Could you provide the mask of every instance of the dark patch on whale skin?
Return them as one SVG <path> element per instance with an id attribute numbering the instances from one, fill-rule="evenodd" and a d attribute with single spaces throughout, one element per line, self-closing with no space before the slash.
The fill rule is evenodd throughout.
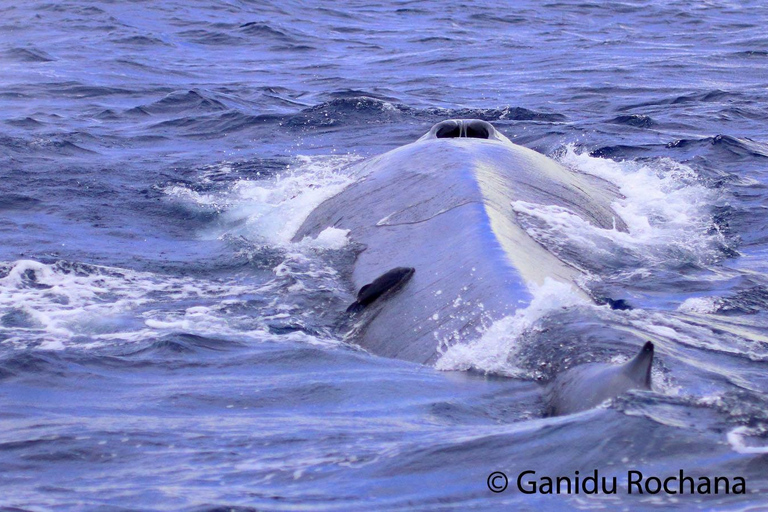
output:
<path id="1" fill-rule="evenodd" d="M 546 392 L 548 405 L 547 416 L 553 416 L 571 414 L 595 407 L 606 400 L 614 398 L 632 389 L 651 390 L 651 373 L 654 351 L 653 343 L 648 341 L 633 359 L 622 365 L 596 363 L 581 365 L 571 369 L 556 377 L 548 386 Z"/>
<path id="2" fill-rule="evenodd" d="M 609 297 L 596 297 L 595 302 L 599 305 L 607 305 L 613 310 L 630 310 L 635 309 L 624 299 L 613 299 Z"/>
<path id="3" fill-rule="evenodd" d="M 359 290 L 356 301 L 349 306 L 346 311 L 348 313 L 355 313 L 360 311 L 386 293 L 394 293 L 407 283 L 414 274 L 415 269 L 410 267 L 396 267 L 383 274 L 370 283 L 365 285 Z"/>

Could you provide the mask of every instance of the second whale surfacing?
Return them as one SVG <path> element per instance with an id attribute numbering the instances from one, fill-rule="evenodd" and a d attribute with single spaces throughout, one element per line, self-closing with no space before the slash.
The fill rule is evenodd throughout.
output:
<path id="1" fill-rule="evenodd" d="M 549 415 L 560 415 L 576 413 L 597 406 L 630 390 L 651 390 L 651 373 L 654 351 L 653 343 L 648 341 L 634 358 L 624 364 L 591 363 L 577 366 L 559 375 L 546 387 L 546 399 Z"/>
<path id="2" fill-rule="evenodd" d="M 329 226 L 349 231 L 349 239 L 363 248 L 355 261 L 352 276 L 355 289 L 393 280 L 376 278 L 397 267 L 414 269 L 406 284 L 398 284 L 397 292 L 384 294 L 352 341 L 375 354 L 425 364 L 434 364 L 449 346 L 478 338 L 491 323 L 530 304 L 533 288 L 550 279 L 571 285 L 575 292 L 590 298 L 576 283 L 581 274 L 530 237 L 520 223 L 512 203 L 560 207 L 600 228 L 626 230 L 626 226 L 610 205 L 621 196 L 613 185 L 597 177 L 570 170 L 543 155 L 510 142 L 489 123 L 478 120 L 450 120 L 439 123 L 417 141 L 358 164 L 353 173 L 361 178 L 317 207 L 303 223 L 293 240 L 316 236 Z"/>

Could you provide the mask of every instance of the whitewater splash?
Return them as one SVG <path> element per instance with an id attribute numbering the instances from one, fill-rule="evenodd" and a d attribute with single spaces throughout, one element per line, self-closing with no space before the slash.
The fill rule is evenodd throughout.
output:
<path id="1" fill-rule="evenodd" d="M 167 196 L 183 205 L 204 211 L 214 211 L 218 214 L 217 225 L 200 234 L 205 238 L 220 238 L 228 236 L 242 237 L 254 243 L 274 247 L 287 248 L 296 247 L 291 242 L 292 237 L 312 210 L 325 200 L 335 195 L 354 181 L 347 171 L 350 164 L 362 158 L 354 155 L 300 156 L 282 173 L 267 179 L 242 179 L 234 181 L 223 189 L 200 193 L 188 187 L 175 185 L 164 188 Z M 344 247 L 346 234 L 338 230 L 331 229 L 313 242 L 304 241 L 306 248 L 337 249 Z"/>
<path id="2" fill-rule="evenodd" d="M 522 377 L 527 375 L 514 364 L 514 355 L 519 348 L 518 338 L 528 330 L 534 327 L 536 321 L 555 310 L 586 303 L 583 297 L 570 285 L 547 278 L 542 286 L 532 286 L 532 301 L 526 308 L 518 309 L 514 315 L 508 316 L 492 323 L 477 340 L 452 346 L 447 349 L 435 365 L 438 370 L 465 370 L 474 369 L 479 371 L 512 377 Z"/>
<path id="3" fill-rule="evenodd" d="M 34 347 L 45 350 L 60 350 L 72 347 L 87 349 L 116 344 L 121 345 L 153 340 L 166 333 L 175 332 L 248 341 L 262 341 L 275 338 L 269 331 L 268 322 L 277 316 L 294 314 L 294 308 L 285 304 L 274 304 L 257 308 L 248 305 L 262 290 L 233 279 L 219 280 L 173 277 L 118 268 L 63 262 L 48 264 L 30 260 L 20 260 L 3 266 L 0 281 L 0 332 L 3 336 L 3 343 L 19 348 Z M 284 339 L 326 345 L 331 341 L 297 332 Z"/>
<path id="4" fill-rule="evenodd" d="M 689 167 L 666 158 L 662 158 L 649 162 L 621 161 L 592 157 L 585 153 L 578 153 L 573 145 L 568 145 L 558 161 L 576 171 L 606 180 L 616 186 L 624 198 L 611 204 L 627 225 L 628 232 L 598 228 L 564 208 L 517 201 L 511 204 L 529 235 L 563 259 L 587 272 L 598 273 L 605 270 L 631 268 L 642 273 L 655 267 L 683 266 L 688 264 L 705 265 L 723 258 L 724 238 L 712 220 L 712 206 L 718 202 L 718 193 L 703 186 L 695 171 Z"/>
<path id="5" fill-rule="evenodd" d="M 293 233 L 312 209 L 350 183 L 352 178 L 340 170 L 359 158 L 352 156 L 330 157 L 299 157 L 296 164 L 281 175 L 267 180 L 238 180 L 225 188 L 204 193 L 177 185 L 166 187 L 166 195 L 184 207 L 220 213 L 217 224 L 201 235 L 208 238 L 244 237 L 254 244 L 282 248 L 284 259 L 273 270 L 274 278 L 262 283 L 236 277 L 209 280 L 196 277 L 177 277 L 125 269 L 60 261 L 52 264 L 29 260 L 0 264 L 0 331 L 5 343 L 19 348 L 32 347 L 49 350 L 58 350 L 74 346 L 81 348 L 153 340 L 164 333 L 175 332 L 236 339 L 261 340 L 275 338 L 269 326 L 306 316 L 306 308 L 297 297 L 319 293 L 342 295 L 337 272 L 313 256 L 316 251 L 343 249 L 347 243 L 347 231 L 330 227 L 314 239 L 290 243 Z M 336 343 L 329 339 L 313 336 L 296 330 L 281 338 L 317 344 Z M 231 168 L 225 162 L 215 170 L 218 174 L 231 172 Z"/>
<path id="6" fill-rule="evenodd" d="M 32 347 L 48 350 L 59 350 L 74 346 L 84 349 L 116 343 L 132 343 L 154 339 L 163 333 L 174 332 L 235 339 L 260 340 L 275 338 L 269 328 L 270 324 L 305 314 L 305 309 L 294 298 L 301 294 L 310 295 L 320 289 L 341 295 L 337 272 L 311 256 L 317 251 L 342 249 L 347 243 L 347 231 L 328 228 L 316 238 L 295 243 L 289 242 L 294 232 L 312 209 L 347 185 L 352 179 L 340 171 L 358 157 L 299 157 L 295 165 L 273 179 L 237 181 L 223 189 L 203 192 L 177 185 L 165 187 L 166 195 L 182 207 L 205 212 L 215 211 L 219 214 L 216 225 L 199 235 L 205 238 L 243 237 L 253 244 L 281 248 L 285 259 L 273 269 L 274 278 L 265 283 L 240 282 L 238 277 L 217 280 L 163 275 L 126 269 L 61 261 L 51 264 L 30 260 L 0 263 L 0 306 L 0 330 L 5 342 L 17 348 Z M 280 338 L 325 345 L 334 341 L 294 331 Z M 249 301 L 262 301 L 267 294 L 280 297 L 260 306 L 249 305 Z M 223 163 L 214 170 L 219 174 L 232 172 L 229 164 Z"/>

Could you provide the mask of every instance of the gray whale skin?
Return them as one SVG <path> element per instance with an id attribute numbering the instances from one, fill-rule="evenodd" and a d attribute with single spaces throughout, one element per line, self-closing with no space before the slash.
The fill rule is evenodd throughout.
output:
<path id="1" fill-rule="evenodd" d="M 484 120 L 449 120 L 436 124 L 429 132 L 416 141 L 356 165 L 352 172 L 360 179 L 317 207 L 308 217 L 293 238 L 315 237 L 329 226 L 349 230 L 350 240 L 364 248 L 355 261 L 351 279 L 357 290 L 396 266 L 416 269 L 408 283 L 371 309 L 353 341 L 374 354 L 432 365 L 449 346 L 477 338 L 486 326 L 530 303 L 532 286 L 542 285 L 547 278 L 573 285 L 575 292 L 586 295 L 575 283 L 580 273 L 533 240 L 521 226 L 511 204 L 515 201 L 562 207 L 601 228 L 626 230 L 626 225 L 610 206 L 620 196 L 614 186 L 596 177 L 573 171 L 530 149 L 515 145 Z"/>

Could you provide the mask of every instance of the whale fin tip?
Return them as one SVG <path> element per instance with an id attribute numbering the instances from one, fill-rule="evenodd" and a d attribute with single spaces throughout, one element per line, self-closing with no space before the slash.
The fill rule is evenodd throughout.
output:
<path id="1" fill-rule="evenodd" d="M 654 345 L 651 341 L 647 341 L 637 355 L 627 363 L 626 368 L 631 378 L 646 389 L 651 389 L 651 371 L 654 353 Z"/>

